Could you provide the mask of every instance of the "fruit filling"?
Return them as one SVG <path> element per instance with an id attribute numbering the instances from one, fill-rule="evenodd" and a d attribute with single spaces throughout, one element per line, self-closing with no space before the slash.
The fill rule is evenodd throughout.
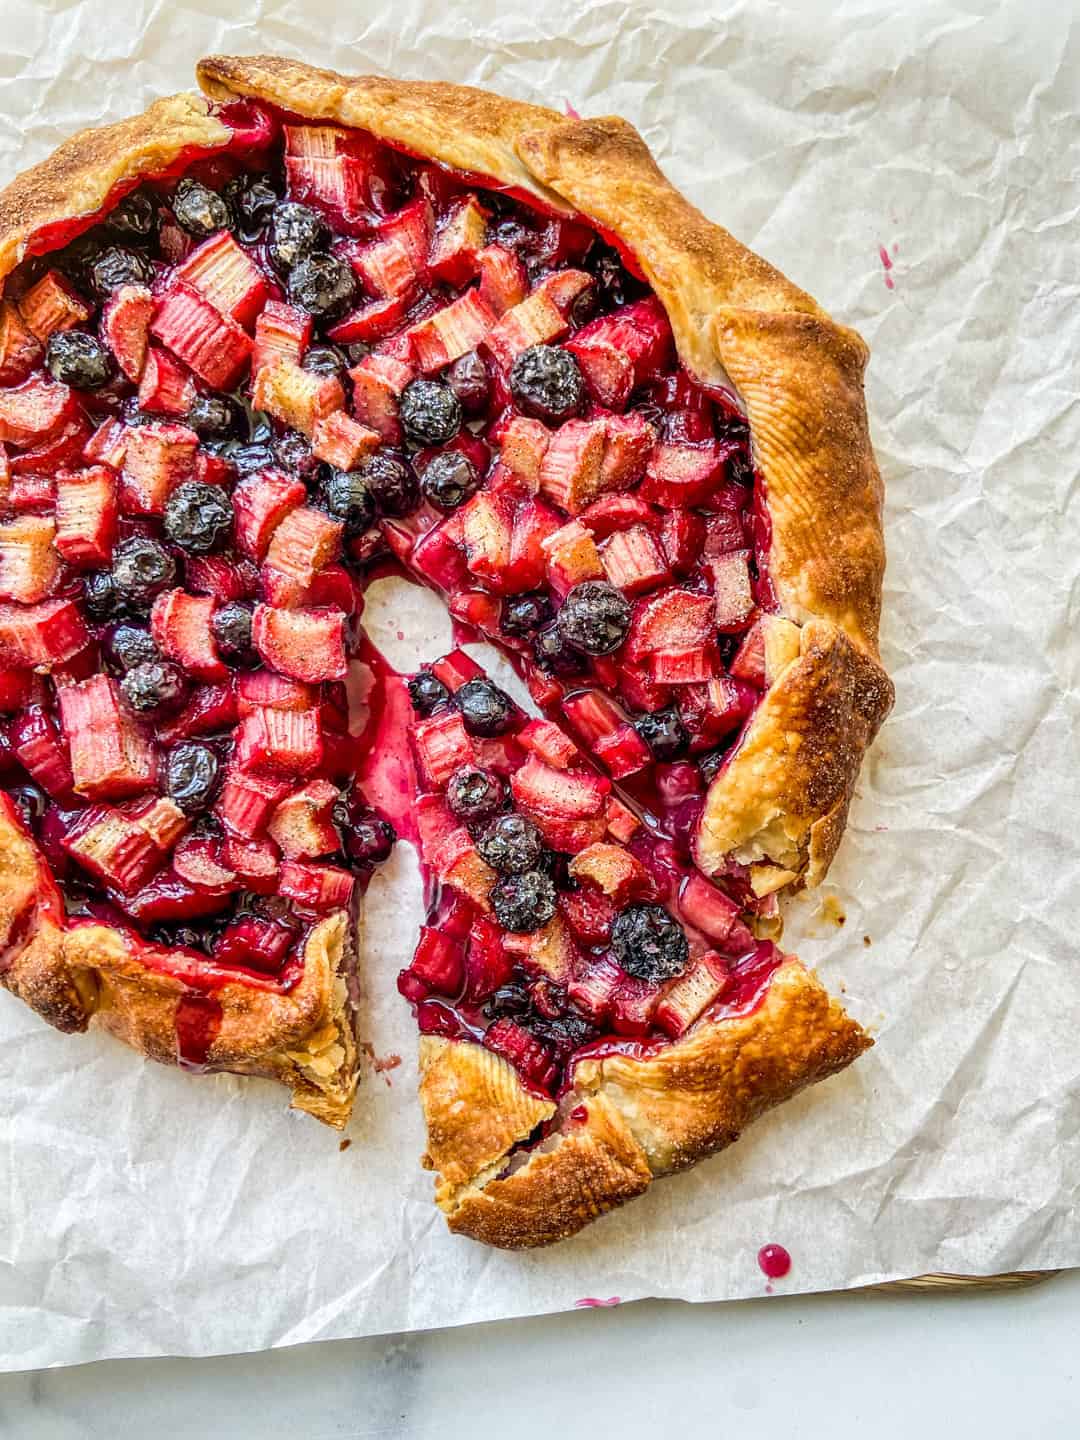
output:
<path id="1" fill-rule="evenodd" d="M 464 638 L 493 640 L 512 661 L 544 718 L 529 718 L 461 651 L 410 679 L 408 733 L 418 846 L 432 886 L 432 911 L 402 985 L 425 1033 L 472 1035 L 511 1061 L 529 1084 L 554 1094 L 583 1046 L 663 1043 L 718 1005 L 744 1002 L 776 961 L 742 919 L 771 909 L 735 864 L 721 888 L 694 872 L 687 849 L 709 782 L 730 754 L 769 681 L 778 618 L 767 573 L 768 516 L 751 461 L 749 429 L 730 392 L 700 387 L 679 364 L 666 314 L 631 263 L 586 225 L 336 126 L 309 124 L 248 104 L 225 108 L 234 142 L 124 193 L 98 217 L 37 235 L 0 301 L 0 779 L 60 884 L 71 925 L 105 919 L 203 991 L 231 976 L 257 985 L 293 983 L 307 932 L 320 917 L 349 906 L 396 839 L 366 756 L 389 741 L 380 698 L 391 679 L 359 627 L 365 581 L 392 568 L 441 592 Z M 206 1030 L 197 996 L 178 1018 L 178 1034 Z"/>

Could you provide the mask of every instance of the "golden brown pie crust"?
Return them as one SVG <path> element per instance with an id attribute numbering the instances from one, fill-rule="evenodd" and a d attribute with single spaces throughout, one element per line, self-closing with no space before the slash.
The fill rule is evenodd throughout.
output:
<path id="1" fill-rule="evenodd" d="M 216 102 L 252 96 L 309 119 L 361 127 L 400 148 L 524 192 L 557 211 L 583 214 L 630 250 L 667 310 L 683 363 L 702 382 L 732 386 L 745 407 L 772 523 L 769 569 L 782 613 L 800 629 L 797 655 L 789 654 L 736 751 L 711 787 L 696 848 L 701 867 L 712 874 L 732 852 L 745 863 L 767 858 L 811 885 L 821 879 L 838 845 L 862 755 L 892 703 L 892 689 L 876 652 L 882 581 L 881 484 L 871 448 L 861 385 L 868 351 L 856 333 L 834 323 L 812 298 L 695 209 L 661 174 L 640 136 L 619 118 L 580 120 L 462 86 L 342 76 L 276 57 L 209 57 L 198 64 L 199 85 Z M 849 1063 L 872 1041 L 796 960 L 776 971 L 760 1007 L 748 1014 L 698 1022 L 684 1038 L 646 1060 L 620 1055 L 578 1062 L 574 1093 L 557 1108 L 529 1093 L 508 1064 L 476 1044 L 423 1038 L 421 1094 L 430 1134 L 426 1164 L 439 1171 L 438 1196 L 453 1229 L 500 1246 L 549 1244 L 646 1188 L 652 1178 L 684 1168 L 729 1143 L 761 1112 Z M 8 949 L 1 981 L 62 1030 L 100 1024 L 156 1060 L 175 1061 L 174 1012 L 182 985 L 140 964 L 119 932 L 100 925 L 62 932 L 50 917 L 34 849 L 19 827 L 0 817 L 0 951 Z M 336 914 L 311 932 L 302 983 L 286 997 L 236 983 L 219 992 L 225 1016 L 209 1067 L 270 1076 L 292 1087 L 293 1103 L 338 1126 L 346 1121 L 355 1083 L 355 1049 L 340 972 L 347 917 Z M 199 96 L 178 94 L 119 124 L 81 132 L 0 193 L 0 280 L 20 261 L 34 232 L 56 221 L 95 213 L 124 184 L 168 170 L 191 147 L 215 148 L 229 133 Z M 554 1130 L 538 1147 L 510 1154 L 539 1125 L 554 1118 Z"/>

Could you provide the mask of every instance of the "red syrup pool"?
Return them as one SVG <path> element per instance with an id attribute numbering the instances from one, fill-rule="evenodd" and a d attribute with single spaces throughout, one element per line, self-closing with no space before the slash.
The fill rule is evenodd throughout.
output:
<path id="1" fill-rule="evenodd" d="M 355 737 L 359 753 L 355 784 L 370 805 L 394 826 L 398 836 L 416 847 L 418 837 L 414 804 L 418 788 L 415 764 L 409 741 L 408 723 L 414 716 L 404 676 L 398 673 L 362 631 L 356 649 L 354 674 L 349 683 L 350 733 Z"/>
<path id="2" fill-rule="evenodd" d="M 175 1012 L 175 1028 L 178 1064 L 184 1069 L 200 1071 L 207 1067 L 210 1049 L 219 1032 L 222 1019 L 222 1010 L 219 1001 L 211 995 L 193 993 L 182 996 Z"/>
<path id="3" fill-rule="evenodd" d="M 757 1259 L 759 1267 L 764 1275 L 771 1280 L 783 1278 L 789 1274 L 792 1262 L 789 1252 L 782 1246 L 776 1243 L 767 1243 L 758 1252 Z"/>

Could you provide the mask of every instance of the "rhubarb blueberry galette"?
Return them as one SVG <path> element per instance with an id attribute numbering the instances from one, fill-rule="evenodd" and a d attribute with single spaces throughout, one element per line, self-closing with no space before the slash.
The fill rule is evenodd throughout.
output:
<path id="1" fill-rule="evenodd" d="M 213 58 L 198 66 L 205 98 L 179 94 L 120 124 L 79 134 L 0 196 L 0 981 L 61 1031 L 101 1026 L 160 1062 L 280 1079 L 297 1106 L 338 1127 L 347 1122 L 357 1082 L 355 921 L 366 882 L 400 837 L 418 849 L 430 912 L 398 986 L 420 1029 L 420 1092 L 439 1201 L 453 1230 L 505 1247 L 546 1244 L 731 1142 L 757 1114 L 852 1061 L 871 1041 L 803 966 L 778 948 L 780 892 L 820 882 L 839 843 L 861 758 L 892 701 L 875 649 L 883 567 L 880 482 L 867 435 L 861 339 L 682 199 L 623 120 L 580 120 L 459 86 L 345 78 L 276 58 Z M 394 572 L 442 594 L 462 640 L 492 641 L 528 686 L 528 714 L 460 648 L 400 677 L 360 627 L 366 583 Z"/>

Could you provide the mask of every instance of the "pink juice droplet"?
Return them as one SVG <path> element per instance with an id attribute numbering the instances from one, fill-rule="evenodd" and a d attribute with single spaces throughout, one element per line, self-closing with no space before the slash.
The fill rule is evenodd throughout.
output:
<path id="1" fill-rule="evenodd" d="M 575 1308 L 603 1308 L 616 1306 L 621 1303 L 621 1299 L 617 1296 L 606 1298 L 584 1297 L 575 1301 Z"/>
<path id="2" fill-rule="evenodd" d="M 785 1277 L 791 1270 L 791 1257 L 788 1251 L 781 1245 L 774 1243 L 765 1244 L 759 1251 L 757 1257 L 759 1266 L 765 1276 L 771 1279 L 777 1279 Z"/>
<path id="3" fill-rule="evenodd" d="M 884 245 L 879 245 L 879 255 L 884 271 L 884 280 L 887 288 L 891 290 L 895 288 L 895 283 L 891 274 L 893 266 L 893 259 Z"/>

